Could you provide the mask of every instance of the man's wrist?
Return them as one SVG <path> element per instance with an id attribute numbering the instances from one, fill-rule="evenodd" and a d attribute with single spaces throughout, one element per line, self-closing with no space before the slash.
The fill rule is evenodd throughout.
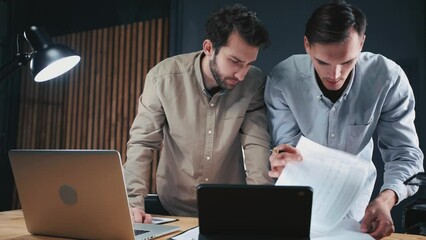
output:
<path id="1" fill-rule="evenodd" d="M 392 190 L 390 189 L 386 189 L 380 193 L 376 199 L 384 203 L 391 209 L 395 206 L 398 201 L 398 197 L 396 193 Z"/>

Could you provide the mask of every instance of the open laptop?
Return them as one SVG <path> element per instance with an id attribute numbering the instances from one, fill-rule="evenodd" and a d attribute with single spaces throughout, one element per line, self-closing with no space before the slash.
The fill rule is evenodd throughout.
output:
<path id="1" fill-rule="evenodd" d="M 311 187 L 286 186 L 252 185 L 233 185 L 211 184 L 202 184 L 198 186 L 197 192 L 199 217 L 199 239 L 309 239 L 310 231 L 311 215 L 313 191 Z"/>
<path id="2" fill-rule="evenodd" d="M 143 224 L 132 224 L 122 169 L 122 165 L 119 153 L 113 150 L 10 150 L 9 155 L 16 184 L 27 228 L 29 232 L 33 234 L 84 239 L 149 239 L 170 233 L 179 230 L 178 226 Z"/>

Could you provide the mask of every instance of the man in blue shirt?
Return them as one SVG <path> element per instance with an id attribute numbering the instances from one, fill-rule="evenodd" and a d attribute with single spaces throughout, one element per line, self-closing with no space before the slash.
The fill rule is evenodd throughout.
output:
<path id="1" fill-rule="evenodd" d="M 304 44 L 307 54 L 293 56 L 278 64 L 269 75 L 265 91 L 265 99 L 268 109 L 269 125 L 273 146 L 282 153 L 273 153 L 270 158 L 271 166 L 270 177 L 278 177 L 285 165 L 285 150 L 295 145 L 302 135 L 320 144 L 347 152 L 369 161 L 370 169 L 366 187 L 363 195 L 354 200 L 354 204 L 347 216 L 361 221 L 361 231 L 368 232 L 373 238 L 381 238 L 395 232 L 390 212 L 393 206 L 416 192 L 417 188 L 405 186 L 402 182 L 416 173 L 423 171 L 423 154 L 419 147 L 418 138 L 414 124 L 415 112 L 415 102 L 413 93 L 408 80 L 402 69 L 394 62 L 381 55 L 361 51 L 365 40 L 366 18 L 360 9 L 341 1 L 321 5 L 313 14 L 307 23 L 304 40 Z M 373 142 L 372 137 L 375 130 L 378 135 L 378 146 L 385 164 L 384 183 L 378 196 L 369 204 L 376 177 L 376 169 L 372 162 Z"/>

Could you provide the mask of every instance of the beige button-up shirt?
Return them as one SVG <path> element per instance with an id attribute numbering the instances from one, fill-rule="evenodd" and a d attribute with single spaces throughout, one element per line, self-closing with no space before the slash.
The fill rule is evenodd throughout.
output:
<path id="1" fill-rule="evenodd" d="M 147 74 L 143 93 L 139 99 L 138 113 L 130 130 L 130 139 L 128 143 L 127 158 L 124 169 L 130 206 L 144 208 L 144 198 L 148 192 L 151 172 L 150 165 L 153 155 L 153 149 L 160 149 L 162 142 L 161 155 L 157 172 L 157 193 L 164 207 L 173 215 L 197 216 L 196 187 L 201 183 L 254 184 L 272 184 L 272 179 L 268 177 L 269 165 L 269 136 L 267 130 L 266 111 L 263 96 L 266 76 L 258 69 L 252 66 L 245 79 L 229 92 L 220 92 L 211 97 L 205 89 L 201 69 L 202 51 L 168 58 L 157 65 Z M 244 160 L 242 150 L 244 149 Z"/>

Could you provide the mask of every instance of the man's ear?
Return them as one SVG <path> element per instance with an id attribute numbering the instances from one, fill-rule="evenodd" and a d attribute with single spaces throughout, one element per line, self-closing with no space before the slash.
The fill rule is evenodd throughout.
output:
<path id="1" fill-rule="evenodd" d="M 310 46 L 311 48 L 309 41 L 305 35 L 304 38 L 304 47 L 307 54 L 309 54 L 310 50 Z"/>
<path id="2" fill-rule="evenodd" d="M 206 56 L 212 56 L 214 53 L 213 43 L 208 39 L 207 39 L 203 41 L 203 51 Z"/>
<path id="3" fill-rule="evenodd" d="M 366 37 L 366 35 L 364 34 L 361 41 L 360 47 L 360 51 L 362 51 L 363 47 Z"/>

